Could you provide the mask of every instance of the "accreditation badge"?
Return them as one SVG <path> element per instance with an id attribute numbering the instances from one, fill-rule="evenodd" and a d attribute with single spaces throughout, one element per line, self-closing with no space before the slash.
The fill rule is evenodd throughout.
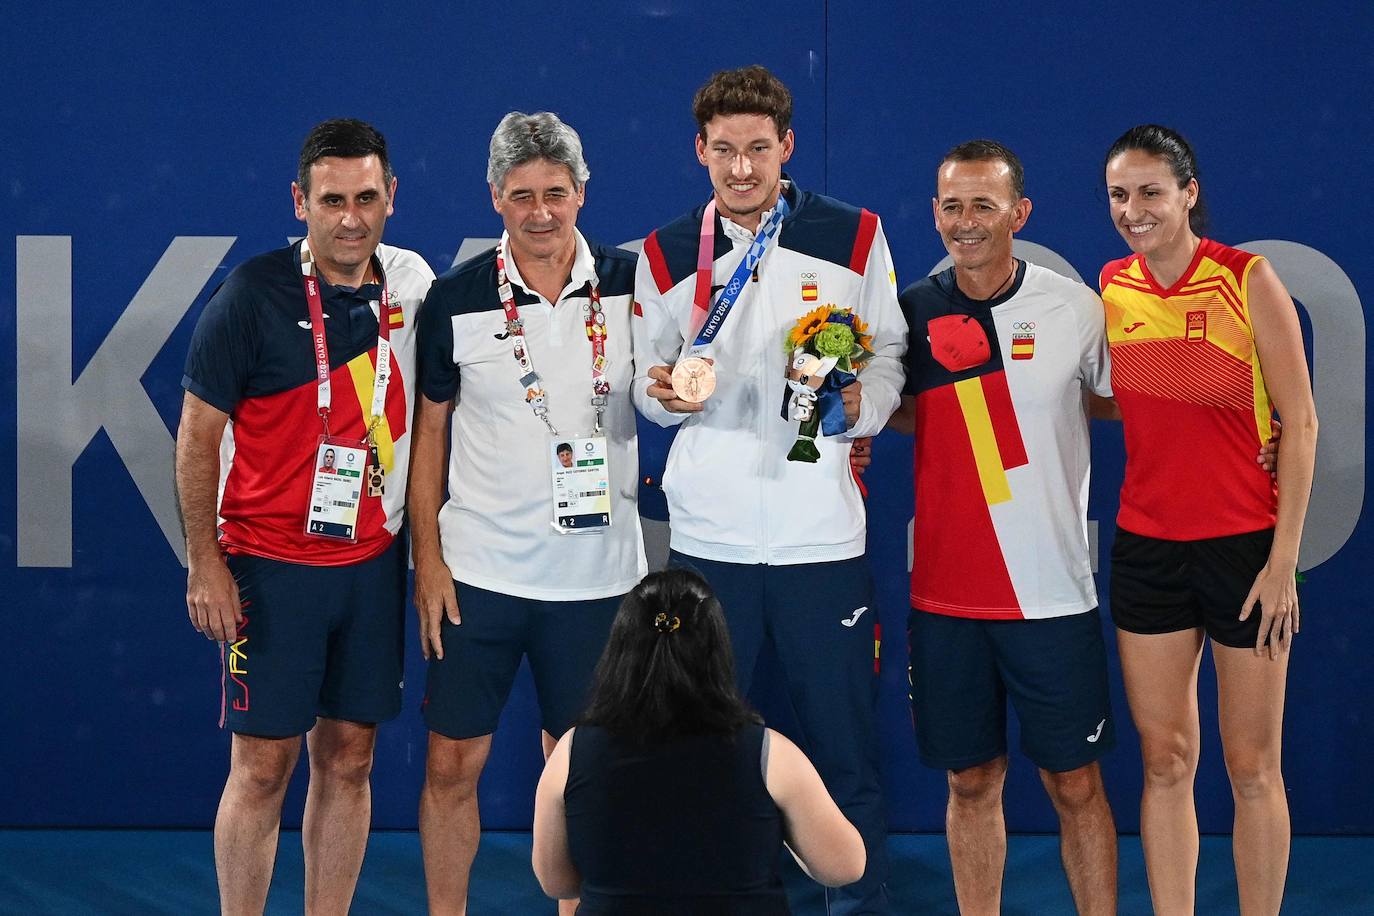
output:
<path id="1" fill-rule="evenodd" d="M 553 528 L 561 534 L 584 534 L 601 533 L 611 525 L 611 505 L 609 479 L 609 460 L 607 440 L 604 435 L 566 437 L 552 436 L 549 441 L 553 494 Z"/>
<path id="2" fill-rule="evenodd" d="M 317 448 L 305 527 L 305 535 L 342 540 L 352 543 L 357 541 L 357 522 L 366 475 L 369 450 L 365 442 L 335 437 L 321 437 Z"/>

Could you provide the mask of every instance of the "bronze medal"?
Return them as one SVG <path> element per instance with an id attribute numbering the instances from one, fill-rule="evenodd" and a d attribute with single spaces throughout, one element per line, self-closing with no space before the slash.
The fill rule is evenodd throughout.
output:
<path id="1" fill-rule="evenodd" d="M 702 357 L 690 356 L 676 363 L 672 373 L 672 389 L 680 400 L 690 403 L 702 403 L 713 393 L 716 386 L 716 378 L 712 365 Z"/>

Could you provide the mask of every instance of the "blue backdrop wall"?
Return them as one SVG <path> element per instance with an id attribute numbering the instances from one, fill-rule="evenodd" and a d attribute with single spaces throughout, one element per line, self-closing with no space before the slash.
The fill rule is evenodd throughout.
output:
<path id="1" fill-rule="evenodd" d="M 0 675 L 0 825 L 208 826 L 227 767 L 228 736 L 216 729 L 218 654 L 189 627 L 170 471 L 181 365 L 193 323 L 209 292 L 232 266 L 299 233 L 287 193 L 301 140 L 312 123 L 341 114 L 372 120 L 388 135 L 400 184 L 387 241 L 419 250 L 438 271 L 500 234 L 483 179 L 489 131 L 507 110 L 553 109 L 582 132 L 593 176 L 579 227 L 603 242 L 630 242 L 707 196 L 708 183 L 692 152 L 691 92 L 715 69 L 760 61 L 776 71 L 796 94 L 797 151 L 790 170 L 799 182 L 879 212 L 904 286 L 933 268 L 944 254 L 929 218 L 934 169 L 945 148 L 976 135 L 1000 138 L 1023 156 L 1034 210 L 1018 252 L 1094 283 L 1099 265 L 1125 250 L 1109 223 L 1100 172 L 1104 148 L 1127 126 L 1150 119 L 1181 128 L 1198 148 L 1217 238 L 1269 254 L 1301 305 L 1323 430 L 1305 551 L 1304 624 L 1291 667 L 1285 764 L 1296 831 L 1374 833 L 1368 728 L 1374 719 L 1371 602 L 1364 580 L 1374 534 L 1366 512 L 1366 302 L 1374 302 L 1374 231 L 1362 205 L 1370 193 L 1374 12 L 1349 3 L 1256 4 L 1244 14 L 1178 0 L 1114 10 L 1097 3 L 987 4 L 954 15 L 945 5 L 864 0 L 697 4 L 671 0 L 553 5 L 527 0 L 464 8 L 417 3 L 204 9 L 134 0 L 95 19 L 86 5 L 50 3 L 11 16 L 0 42 L 0 105 L 8 127 L 0 144 L 0 352 L 15 354 L 13 384 L 0 387 L 0 515 L 0 589 L 7 598 Z M 879 583 L 883 629 L 884 766 L 894 830 L 942 830 L 943 776 L 917 765 L 905 702 L 905 580 L 911 510 L 910 439 L 884 434 L 870 475 L 870 558 Z M 527 827 L 540 759 L 532 690 L 523 680 L 506 711 L 481 792 L 488 827 Z M 374 805 L 378 826 L 413 827 L 426 740 L 417 710 L 424 669 L 411 632 L 405 713 L 379 732 Z M 1119 430 L 1095 429 L 1092 518 L 1100 557 L 1108 556 L 1123 458 Z M 1215 733 L 1215 691 L 1207 668 L 1202 691 L 1207 734 L 1198 797 L 1203 830 L 1229 830 L 1230 800 Z M 1141 778 L 1134 736 L 1128 726 L 1105 769 L 1120 828 L 1134 831 Z M 1053 830 L 1054 818 L 1031 764 L 1015 760 L 1007 795 L 1012 830 Z M 655 475 L 668 444 L 657 430 L 644 430 L 645 473 Z M 757 700 L 785 725 L 787 714 L 765 682 Z M 288 800 L 287 822 L 299 821 L 300 780 Z M 647 491 L 643 512 L 662 518 L 661 498 Z M 1114 700 L 1125 723 L 1119 670 L 1113 667 Z"/>

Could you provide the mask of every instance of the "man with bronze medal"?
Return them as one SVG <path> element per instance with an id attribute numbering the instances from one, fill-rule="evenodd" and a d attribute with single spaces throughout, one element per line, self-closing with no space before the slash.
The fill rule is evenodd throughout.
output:
<path id="1" fill-rule="evenodd" d="M 186 390 L 177 441 L 176 481 L 188 547 L 187 610 L 196 629 L 221 643 L 222 725 L 233 732 L 230 771 L 215 823 L 215 857 L 223 913 L 262 913 L 276 855 L 282 800 L 306 734 L 311 772 L 302 833 L 306 865 L 305 902 L 307 912 L 347 912 L 361 866 L 370 822 L 370 777 L 376 724 L 400 712 L 406 565 L 400 532 L 407 474 L 414 317 L 434 275 L 416 253 L 379 244 L 397 189 L 381 134 L 359 120 L 334 120 L 316 126 L 305 142 L 293 191 L 296 215 L 307 224 L 307 237 L 297 244 L 252 258 L 233 270 L 208 302 L 194 332 L 183 381 Z"/>
<path id="2" fill-rule="evenodd" d="M 861 881 L 829 893 L 831 913 L 886 913 L 885 819 L 878 776 L 875 709 L 877 617 L 865 552 L 865 515 L 860 488 L 849 465 L 854 438 L 878 434 L 899 401 L 906 333 L 885 238 L 876 215 L 803 189 L 781 172 L 794 150 L 790 92 L 764 67 L 719 72 L 695 95 L 696 152 L 714 187 L 711 201 L 649 235 L 639 259 L 635 291 L 636 406 L 650 421 L 678 428 L 663 480 L 670 511 L 672 561 L 702 571 L 723 602 L 741 686 L 747 690 L 764 640 L 773 642 L 800 726 L 799 740 L 834 798 L 865 839 L 869 865 Z M 843 322 L 847 329 L 831 334 L 865 353 L 862 380 L 835 386 L 827 423 L 814 439 L 814 459 L 788 461 L 800 423 L 778 400 L 791 397 L 788 373 L 795 354 L 783 345 L 800 325 L 805 347 L 828 322 Z"/>
<path id="3" fill-rule="evenodd" d="M 638 453 L 630 389 L 633 378 L 631 316 L 635 258 L 631 253 L 589 242 L 575 229 L 589 174 L 577 133 L 551 113 L 511 113 L 500 122 L 491 140 L 487 181 L 505 230 L 497 246 L 448 271 L 436 281 L 421 312 L 419 331 L 419 387 L 410 506 L 421 646 L 429 667 L 423 712 L 430 734 L 419 821 L 431 912 L 461 912 L 466 904 L 468 877 L 480 834 L 476 789 L 498 720 L 522 657 L 528 657 L 541 708 L 545 754 L 577 717 L 621 599 L 647 572 L 637 509 Z"/>

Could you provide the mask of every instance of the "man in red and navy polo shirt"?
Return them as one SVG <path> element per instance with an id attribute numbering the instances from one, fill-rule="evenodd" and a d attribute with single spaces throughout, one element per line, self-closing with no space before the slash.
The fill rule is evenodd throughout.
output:
<path id="1" fill-rule="evenodd" d="M 305 142 L 293 191 L 296 216 L 308 225 L 304 241 L 250 259 L 232 271 L 207 304 L 193 336 L 183 381 L 186 391 L 177 442 L 176 477 L 188 548 L 187 608 L 195 628 L 221 645 L 222 724 L 233 732 L 230 771 L 215 823 L 216 862 L 223 913 L 263 912 L 274 861 L 282 800 L 306 734 L 312 767 L 303 828 L 307 912 L 346 912 L 361 865 L 370 821 L 370 777 L 376 725 L 400 711 L 406 570 L 404 545 L 397 539 L 405 497 L 414 365 L 413 317 L 434 276 L 417 254 L 379 244 L 397 189 L 382 135 L 360 120 L 332 120 L 315 127 Z"/>

